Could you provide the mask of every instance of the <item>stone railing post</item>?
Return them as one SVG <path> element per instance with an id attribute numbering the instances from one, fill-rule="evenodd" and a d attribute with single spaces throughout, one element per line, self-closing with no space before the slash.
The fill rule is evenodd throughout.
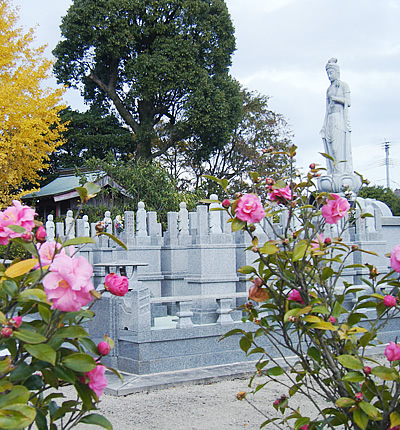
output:
<path id="1" fill-rule="evenodd" d="M 233 322 L 233 320 L 231 316 L 231 310 L 232 298 L 219 298 L 221 299 L 217 299 L 217 308 L 216 312 L 219 316 L 217 320 L 217 324 L 228 324 Z"/>
<path id="2" fill-rule="evenodd" d="M 177 302 L 177 310 L 176 315 L 177 315 L 179 319 L 176 328 L 179 329 L 185 328 L 189 328 L 193 327 L 193 324 L 192 319 L 193 313 L 191 310 L 193 304 L 191 300 L 186 300 L 188 301 L 181 301 Z"/>

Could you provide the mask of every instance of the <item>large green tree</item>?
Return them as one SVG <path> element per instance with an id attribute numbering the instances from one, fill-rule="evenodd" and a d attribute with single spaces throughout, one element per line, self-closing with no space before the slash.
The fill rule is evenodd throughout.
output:
<path id="1" fill-rule="evenodd" d="M 257 171 L 263 176 L 269 176 L 277 179 L 288 174 L 288 168 L 283 151 L 288 151 L 293 134 L 289 125 L 282 115 L 271 110 L 268 105 L 269 97 L 244 88 L 241 90 L 242 104 L 241 119 L 231 135 L 229 140 L 223 147 L 216 149 L 209 159 L 201 160 L 196 159 L 196 145 L 191 141 L 180 142 L 177 148 L 170 149 L 162 158 L 163 162 L 168 168 L 171 174 L 184 186 L 196 188 L 205 181 L 203 175 L 211 175 L 221 178 L 227 178 L 233 183 L 237 189 L 244 189 L 248 183 L 248 171 Z"/>
<path id="2" fill-rule="evenodd" d="M 238 83 L 231 78 L 228 71 L 235 46 L 234 29 L 224 0 L 75 0 L 63 19 L 61 27 L 62 38 L 53 52 L 57 60 L 53 69 L 59 82 L 79 88 L 87 102 L 104 107 L 119 117 L 130 129 L 133 136 L 129 151 L 136 154 L 136 158 L 151 159 L 162 154 L 178 142 L 190 138 L 196 142 L 197 152 L 201 158 L 205 158 L 216 149 L 224 146 L 240 117 L 240 99 Z"/>

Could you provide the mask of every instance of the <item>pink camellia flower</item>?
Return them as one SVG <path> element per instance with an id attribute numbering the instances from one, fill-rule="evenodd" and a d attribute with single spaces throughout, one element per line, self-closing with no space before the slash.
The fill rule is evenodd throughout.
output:
<path id="1" fill-rule="evenodd" d="M 397 424 L 396 426 L 388 428 L 388 430 L 400 430 L 399 426 Z"/>
<path id="2" fill-rule="evenodd" d="M 52 309 L 57 309 L 64 312 L 71 312 L 78 311 L 84 306 L 91 301 L 93 297 L 89 292 L 94 289 L 91 279 L 93 269 L 89 262 L 82 256 L 75 258 L 70 257 L 64 254 L 57 254 L 49 269 L 50 271 L 44 279 L 43 282 L 44 289 L 48 299 L 52 301 Z"/>
<path id="3" fill-rule="evenodd" d="M 323 235 L 318 233 L 317 232 L 316 237 L 310 244 L 312 250 L 320 250 L 322 247 L 324 243 L 325 239 Z"/>
<path id="4" fill-rule="evenodd" d="M 400 273 L 400 245 L 396 245 L 398 246 L 395 246 L 391 253 L 390 263 L 393 270 Z"/>
<path id="5" fill-rule="evenodd" d="M 37 245 L 37 247 L 40 260 L 40 265 L 44 268 L 50 265 L 53 261 L 56 255 L 66 255 L 66 249 L 61 247 L 63 246 L 57 242 L 45 242 Z M 75 247 L 69 245 L 68 250 L 69 256 L 73 256 L 75 252 Z M 33 267 L 36 269 L 40 267 L 39 263 Z M 57 249 L 57 254 L 56 252 Z"/>
<path id="6" fill-rule="evenodd" d="M 10 238 L 20 237 L 25 234 L 31 232 L 35 225 L 34 222 L 35 211 L 31 208 L 27 206 L 23 205 L 17 200 L 13 200 L 13 206 L 9 206 L 6 210 L 0 212 L 0 245 L 7 245 Z M 22 233 L 18 233 L 7 227 L 14 225 L 23 227 L 26 231 Z"/>
<path id="7" fill-rule="evenodd" d="M 322 215 L 325 219 L 326 223 L 331 224 L 336 224 L 342 218 L 347 215 L 349 208 L 350 210 L 350 205 L 347 199 L 343 198 L 336 194 L 331 194 L 331 199 L 328 199 L 327 203 L 322 207 L 321 212 Z"/>
<path id="8" fill-rule="evenodd" d="M 299 430 L 308 430 L 309 428 L 309 424 L 307 424 L 299 428 Z"/>
<path id="9" fill-rule="evenodd" d="M 98 349 L 99 354 L 103 355 L 107 355 L 110 351 L 111 350 L 111 346 L 105 341 L 101 341 L 97 346 L 97 351 Z"/>
<path id="10" fill-rule="evenodd" d="M 400 345 L 397 344 L 393 342 L 389 342 L 389 345 L 386 346 L 384 354 L 389 362 L 400 360 Z"/>
<path id="11" fill-rule="evenodd" d="M 88 372 L 85 372 L 85 376 L 89 379 L 88 386 L 94 391 L 97 396 L 98 397 L 99 397 L 103 394 L 104 390 L 107 385 L 107 380 L 105 376 L 104 376 L 106 369 L 107 368 L 103 365 L 97 365 L 94 369 Z"/>
<path id="12" fill-rule="evenodd" d="M 47 233 L 44 227 L 42 226 L 40 226 L 36 231 L 35 235 L 36 237 L 37 242 L 42 243 L 44 243 L 46 240 Z"/>
<path id="13" fill-rule="evenodd" d="M 288 296 L 288 300 L 294 301 L 299 303 L 301 304 L 305 304 L 304 301 L 301 296 L 299 291 L 297 290 L 292 290 L 290 294 Z"/>
<path id="14" fill-rule="evenodd" d="M 22 322 L 22 316 L 15 316 L 9 320 L 9 324 L 11 324 L 15 329 L 19 328 Z"/>
<path id="15" fill-rule="evenodd" d="M 105 278 L 105 288 L 112 294 L 118 296 L 123 296 L 128 292 L 129 286 L 129 282 L 126 276 L 121 276 L 115 273 L 109 273 Z"/>
<path id="16" fill-rule="evenodd" d="M 372 370 L 370 366 L 366 366 L 363 368 L 363 372 L 367 375 L 371 374 Z"/>
<path id="17" fill-rule="evenodd" d="M 270 193 L 268 193 L 268 198 L 272 201 L 284 202 L 291 201 L 292 199 L 292 195 L 292 191 L 289 185 L 284 188 L 275 189 Z M 296 197 L 296 195 L 293 196 L 294 197 Z"/>
<path id="18" fill-rule="evenodd" d="M 239 198 L 236 208 L 235 207 L 236 216 L 239 220 L 251 223 L 255 223 L 260 221 L 264 218 L 266 214 L 259 197 L 254 194 L 245 194 Z"/>
<path id="19" fill-rule="evenodd" d="M 392 307 L 396 306 L 397 302 L 397 298 L 391 295 L 386 295 L 383 300 L 383 304 L 387 307 Z"/>

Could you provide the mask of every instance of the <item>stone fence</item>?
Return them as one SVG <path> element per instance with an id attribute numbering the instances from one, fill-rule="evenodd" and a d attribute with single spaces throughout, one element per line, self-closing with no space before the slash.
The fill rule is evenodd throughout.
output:
<path id="1" fill-rule="evenodd" d="M 101 340 L 105 332 L 114 339 L 116 345 L 108 359 L 113 366 L 130 373 L 150 373 L 242 361 L 247 359 L 238 346 L 238 342 L 234 337 L 217 342 L 221 335 L 232 329 L 241 325 L 241 312 L 235 309 L 246 300 L 250 283 L 247 277 L 237 272 L 241 266 L 252 264 L 256 258 L 255 254 L 245 250 L 251 245 L 248 237 L 241 231 L 232 233 L 226 212 L 218 210 L 219 204 L 198 205 L 195 212 L 188 212 L 185 203 L 181 203 L 179 211 L 167 213 L 167 230 L 163 232 L 155 212 L 147 212 L 141 201 L 136 212 L 124 212 L 124 228 L 122 232 L 115 231 L 115 222 L 107 211 L 103 220 L 107 232 L 114 234 L 126 244 L 128 249 L 123 249 L 105 235 L 95 238 L 96 244 L 86 246 L 79 251 L 94 265 L 94 284 L 96 289 L 103 290 L 105 275 L 111 271 L 127 274 L 130 284 L 130 292 L 123 298 L 107 294 L 95 305 L 96 319 L 88 328 L 93 338 Z M 360 199 L 360 204 L 356 210 L 356 220 L 343 239 L 364 249 L 376 252 L 378 256 L 359 252 L 351 254 L 348 264 L 369 263 L 375 265 L 380 273 L 388 273 L 389 261 L 384 255 L 400 242 L 400 217 L 393 217 L 385 204 L 371 200 Z M 95 224 L 84 217 L 73 224 L 73 214 L 69 213 L 65 223 L 53 223 L 51 218 L 45 223 L 49 241 L 55 237 L 95 236 Z M 276 223 L 271 226 L 265 221 L 256 231 L 260 244 L 275 238 L 285 224 L 286 212 L 277 212 Z M 360 278 L 369 274 L 356 267 L 345 270 L 343 279 L 351 283 L 362 284 Z M 338 235 L 337 226 L 327 226 L 323 235 L 333 237 Z M 357 218 L 361 211 L 372 213 L 372 218 Z M 217 200 L 217 196 L 211 195 L 210 199 Z"/>

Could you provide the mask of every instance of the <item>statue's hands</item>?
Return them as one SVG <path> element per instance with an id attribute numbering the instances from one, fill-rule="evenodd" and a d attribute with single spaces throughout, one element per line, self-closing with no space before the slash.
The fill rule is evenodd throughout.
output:
<path id="1" fill-rule="evenodd" d="M 331 96 L 331 101 L 336 102 L 334 103 L 339 103 L 344 105 L 345 101 L 344 99 L 339 97 L 333 96 Z"/>

